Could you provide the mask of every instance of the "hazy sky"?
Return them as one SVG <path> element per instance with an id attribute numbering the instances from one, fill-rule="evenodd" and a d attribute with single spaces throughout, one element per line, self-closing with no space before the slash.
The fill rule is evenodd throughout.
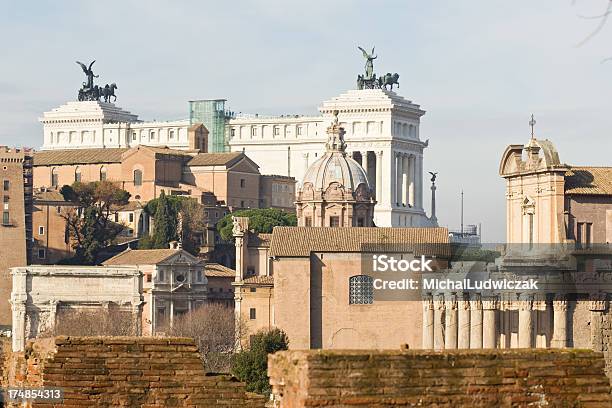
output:
<path id="1" fill-rule="evenodd" d="M 612 54 L 612 22 L 582 47 L 575 46 L 595 28 L 598 22 L 579 17 L 603 12 L 609 0 L 537 0 L 387 1 L 311 0 L 302 2 L 283 0 L 233 1 L 40 1 L 34 2 L 0 0 L 0 144 L 41 146 L 43 129 L 38 120 L 43 112 L 75 98 L 84 76 L 76 62 L 96 59 L 95 72 L 100 74 L 100 82 L 117 82 L 118 105 L 147 120 L 187 118 L 187 99 L 227 98 L 232 110 L 253 113 L 315 113 L 320 102 L 355 86 L 355 76 L 363 70 L 362 56 L 355 46 L 376 47 L 375 72 L 400 72 L 400 94 L 422 106 L 427 112 L 421 123 L 421 138 L 431 140 L 425 156 L 425 171 L 438 170 L 438 217 L 441 224 L 457 229 L 459 223 L 459 192 L 465 190 L 465 223 L 482 223 L 485 241 L 499 241 L 505 238 L 504 181 L 497 175 L 500 156 L 509 143 L 524 143 L 529 139 L 528 115 L 535 113 L 537 137 L 551 139 L 557 146 L 562 161 L 572 164 L 612 165 L 612 62 L 600 63 Z"/>

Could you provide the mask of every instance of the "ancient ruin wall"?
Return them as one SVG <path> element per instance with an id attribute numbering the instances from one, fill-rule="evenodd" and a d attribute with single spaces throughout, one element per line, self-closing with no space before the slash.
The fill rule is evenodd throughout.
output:
<path id="1" fill-rule="evenodd" d="M 206 375 L 197 348 L 192 339 L 181 338 L 101 337 L 60 337 L 29 342 L 24 353 L 13 353 L 7 357 L 5 367 L 10 367 L 6 381 L 9 386 L 62 387 L 65 392 L 64 404 L 31 403 L 31 407 L 46 408 L 63 407 L 132 407 L 137 408 L 186 407 L 214 407 L 263 408 L 267 400 L 262 396 L 246 392 L 243 384 L 228 375 Z"/>
<path id="2" fill-rule="evenodd" d="M 393 407 L 426 406 L 461 407 L 568 406 L 595 407 L 612 406 L 609 380 L 604 373 L 604 360 L 602 354 L 588 350 L 566 349 L 514 349 L 510 350 L 472 350 L 439 352 L 429 351 L 296 351 L 279 352 L 269 357 L 269 372 L 276 408 L 317 407 Z"/>

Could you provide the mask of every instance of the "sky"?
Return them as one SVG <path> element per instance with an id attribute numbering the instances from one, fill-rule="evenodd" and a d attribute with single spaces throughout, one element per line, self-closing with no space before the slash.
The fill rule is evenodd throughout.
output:
<path id="1" fill-rule="evenodd" d="M 501 156 L 507 144 L 526 143 L 530 137 L 529 116 L 536 115 L 536 137 L 553 140 L 562 161 L 570 164 L 612 166 L 612 62 L 601 62 L 612 55 L 612 21 L 583 45 L 579 45 L 597 26 L 598 20 L 583 18 L 604 12 L 609 0 L 444 0 L 430 1 L 286 0 L 228 1 L 134 0 L 20 2 L 0 0 L 0 145 L 39 147 L 42 143 L 42 126 L 38 121 L 42 113 L 75 98 L 84 76 L 76 61 L 97 60 L 94 67 L 101 83 L 117 82 L 118 105 L 149 121 L 187 118 L 189 99 L 225 98 L 234 112 L 269 114 L 315 114 L 321 102 L 355 87 L 355 77 L 363 70 L 363 58 L 356 45 L 369 49 L 376 45 L 375 72 L 399 72 L 401 88 L 396 92 L 427 110 L 421 122 L 421 139 L 430 139 L 424 161 L 424 171 L 438 171 L 437 214 L 440 225 L 454 229 L 460 226 L 460 190 L 465 194 L 464 224 L 481 224 L 484 242 L 502 242 L 505 237 L 505 186 L 497 171 Z M 429 190 L 425 190 L 425 205 L 429 208 Z"/>

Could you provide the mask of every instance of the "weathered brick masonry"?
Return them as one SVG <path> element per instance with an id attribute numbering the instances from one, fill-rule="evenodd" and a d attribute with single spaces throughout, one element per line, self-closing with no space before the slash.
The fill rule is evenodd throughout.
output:
<path id="1" fill-rule="evenodd" d="M 610 380 L 604 375 L 604 360 L 601 353 L 576 349 L 513 349 L 509 350 L 472 350 L 439 352 L 425 351 L 289 351 L 277 353 L 269 357 L 269 371 L 277 408 L 314 407 L 400 407 L 423 406 L 450 407 L 521 407 L 525 406 L 568 407 L 611 407 Z"/>
<path id="2" fill-rule="evenodd" d="M 192 339 L 183 338 L 85 337 L 63 337 L 29 342 L 24 353 L 15 353 L 7 357 L 6 367 L 11 367 L 7 381 L 12 386 L 37 386 L 62 387 L 65 391 L 65 399 L 63 404 L 32 403 L 31 407 L 46 408 L 63 407 L 136 407 L 141 408 L 174 407 L 222 407 L 263 408 L 267 400 L 262 396 L 246 392 L 243 384 L 227 375 L 206 375 L 197 349 Z"/>

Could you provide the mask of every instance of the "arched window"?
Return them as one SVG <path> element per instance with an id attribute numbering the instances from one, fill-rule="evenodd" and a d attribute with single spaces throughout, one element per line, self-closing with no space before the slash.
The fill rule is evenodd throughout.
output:
<path id="1" fill-rule="evenodd" d="M 51 172 L 51 186 L 54 187 L 58 187 L 59 182 L 58 177 L 58 172 L 57 168 L 53 168 Z"/>
<path id="2" fill-rule="evenodd" d="M 76 182 L 81 182 L 81 171 L 79 167 L 76 167 L 75 171 L 75 175 L 74 180 Z"/>
<path id="3" fill-rule="evenodd" d="M 142 171 L 138 169 L 135 169 L 133 173 L 133 178 L 134 186 L 141 186 L 142 184 Z"/>
<path id="4" fill-rule="evenodd" d="M 373 278 L 367 275 L 356 275 L 349 278 L 349 304 L 373 304 Z"/>
<path id="5" fill-rule="evenodd" d="M 102 166 L 100 169 L 100 181 L 106 181 L 107 179 L 107 171 L 106 167 Z"/>

